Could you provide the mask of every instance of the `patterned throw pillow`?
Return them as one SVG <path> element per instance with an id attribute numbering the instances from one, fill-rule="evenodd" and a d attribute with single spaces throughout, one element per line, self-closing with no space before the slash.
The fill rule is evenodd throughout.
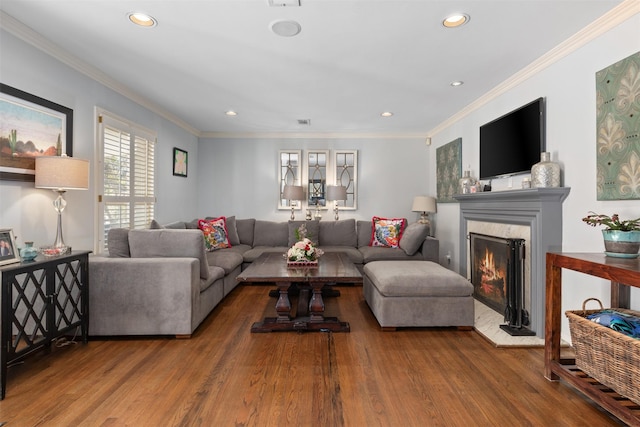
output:
<path id="1" fill-rule="evenodd" d="M 385 218 L 373 216 L 372 221 L 373 225 L 370 246 L 380 246 L 394 248 L 399 247 L 399 242 L 406 225 L 406 220 L 402 218 Z"/>
<path id="2" fill-rule="evenodd" d="M 205 243 L 207 251 L 212 251 L 223 248 L 230 248 L 231 246 L 229 241 L 225 216 L 213 219 L 198 219 L 198 228 L 203 231 Z"/>

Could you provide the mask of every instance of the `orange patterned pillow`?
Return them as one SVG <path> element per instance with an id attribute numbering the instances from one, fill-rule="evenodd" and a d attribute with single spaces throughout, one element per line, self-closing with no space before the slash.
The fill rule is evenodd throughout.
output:
<path id="1" fill-rule="evenodd" d="M 406 219 L 402 218 L 383 218 L 374 216 L 372 219 L 372 234 L 370 242 L 370 246 L 380 246 L 394 248 L 399 247 L 399 242 L 406 225 Z"/>
<path id="2" fill-rule="evenodd" d="M 213 219 L 198 219 L 198 228 L 202 230 L 204 235 L 205 244 L 207 251 L 212 251 L 223 248 L 230 248 L 231 245 L 229 241 L 227 228 L 226 225 L 226 219 L 225 216 Z"/>

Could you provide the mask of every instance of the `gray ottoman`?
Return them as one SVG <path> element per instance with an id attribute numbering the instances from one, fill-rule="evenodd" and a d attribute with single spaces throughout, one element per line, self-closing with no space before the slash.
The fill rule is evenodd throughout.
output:
<path id="1" fill-rule="evenodd" d="M 364 273 L 363 290 L 365 299 L 382 328 L 386 329 L 400 327 L 433 327 L 456 326 L 462 329 L 470 329 L 474 324 L 474 312 L 473 285 L 463 277 L 431 261 L 376 261 L 365 264 L 363 271 Z"/>

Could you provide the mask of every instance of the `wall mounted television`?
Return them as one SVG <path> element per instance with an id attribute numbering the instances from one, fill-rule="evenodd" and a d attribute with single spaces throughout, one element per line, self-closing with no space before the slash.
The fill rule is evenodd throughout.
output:
<path id="1" fill-rule="evenodd" d="M 481 180 L 486 180 L 506 177 L 529 172 L 532 166 L 540 161 L 540 153 L 546 149 L 545 136 L 545 107 L 544 98 L 541 97 L 480 127 L 480 167 L 479 176 Z"/>

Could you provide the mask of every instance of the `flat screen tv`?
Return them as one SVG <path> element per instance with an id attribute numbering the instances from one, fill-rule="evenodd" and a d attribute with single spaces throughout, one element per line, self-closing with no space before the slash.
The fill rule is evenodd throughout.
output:
<path id="1" fill-rule="evenodd" d="M 511 112 L 480 127 L 480 166 L 479 175 L 481 180 L 506 177 L 529 172 L 532 166 L 540 161 L 540 153 L 545 151 L 545 121 L 544 98 L 539 98 Z"/>

